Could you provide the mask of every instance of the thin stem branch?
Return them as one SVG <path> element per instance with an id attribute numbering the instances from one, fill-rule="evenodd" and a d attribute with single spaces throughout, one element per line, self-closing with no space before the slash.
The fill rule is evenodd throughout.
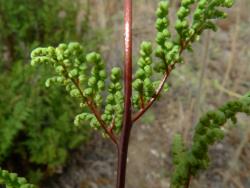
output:
<path id="1" fill-rule="evenodd" d="M 164 85 L 170 74 L 175 67 L 175 66 L 178 62 L 177 61 L 172 64 L 167 66 L 167 68 L 159 85 L 155 92 L 155 93 L 148 102 L 149 103 L 145 104 L 144 108 L 141 108 L 132 119 L 132 121 L 133 123 L 137 121 L 152 105 L 160 95 L 161 92 L 164 87 Z M 195 35 L 195 33 L 189 40 L 185 41 L 181 40 L 180 42 L 181 48 L 179 52 L 180 56 L 182 53 L 187 47 L 192 39 Z M 167 61 L 164 56 L 164 63 L 167 63 Z"/>
<path id="2" fill-rule="evenodd" d="M 144 108 L 145 104 L 144 106 L 144 99 L 143 94 L 140 94 L 140 102 L 141 108 Z"/>
<path id="3" fill-rule="evenodd" d="M 113 132 L 108 130 L 108 128 L 107 128 L 105 123 L 101 118 L 100 112 L 98 110 L 93 104 L 92 100 L 88 99 L 87 102 L 87 104 L 90 109 L 95 116 L 99 123 L 101 127 L 110 138 L 116 146 L 117 145 L 118 145 L 117 139 L 113 133 Z"/>
<path id="4" fill-rule="evenodd" d="M 85 100 L 88 107 L 95 116 L 101 127 L 104 131 L 110 138 L 114 144 L 118 147 L 118 144 L 117 139 L 113 133 L 109 131 L 107 127 L 105 122 L 103 121 L 101 117 L 101 113 L 99 111 L 95 106 L 92 100 L 88 98 L 85 97 L 82 90 L 79 85 L 79 83 L 78 81 L 73 79 L 74 78 L 69 78 L 76 87 L 80 94 L 82 99 L 85 103 Z M 67 72 L 67 70 L 65 66 L 63 66 L 65 72 Z M 66 74 L 64 75 L 67 77 L 68 74 Z"/>
<path id="5" fill-rule="evenodd" d="M 114 114 L 109 128 L 108 127 L 108 131 L 112 133 L 113 135 L 113 130 L 115 127 L 115 116 Z"/>
<path id="6" fill-rule="evenodd" d="M 174 67 L 174 65 L 171 65 L 167 70 L 164 75 L 155 93 L 149 101 L 144 107 L 145 108 L 141 108 L 139 112 L 138 111 L 134 117 L 133 117 L 132 121 L 134 122 L 140 118 L 152 105 L 159 96 L 162 90 L 167 79 Z"/>

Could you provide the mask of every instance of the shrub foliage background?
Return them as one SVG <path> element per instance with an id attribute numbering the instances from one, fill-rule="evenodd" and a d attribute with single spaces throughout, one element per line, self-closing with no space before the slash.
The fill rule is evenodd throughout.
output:
<path id="1" fill-rule="evenodd" d="M 83 42 L 93 47 L 95 41 L 90 39 L 94 32 L 89 28 L 87 16 L 77 27 L 76 22 L 80 10 L 84 10 L 89 7 L 84 7 L 78 1 L 58 0 L 53 1 L 47 0 L 38 1 L 30 0 L 10 1 L 0 0 L 0 73 L 0 139 L 0 165 L 6 169 L 18 172 L 20 175 L 27 176 L 34 182 L 38 180 L 44 175 L 50 175 L 59 167 L 64 164 L 69 154 L 69 151 L 75 148 L 81 143 L 88 138 L 89 132 L 84 126 L 79 128 L 72 126 L 73 119 L 76 112 L 77 106 L 69 98 L 62 89 L 52 90 L 47 90 L 44 86 L 44 78 L 51 73 L 44 67 L 39 70 L 39 76 L 36 70 L 28 65 L 30 51 L 35 47 L 48 44 L 56 44 L 60 41 L 70 41 L 75 40 Z"/>

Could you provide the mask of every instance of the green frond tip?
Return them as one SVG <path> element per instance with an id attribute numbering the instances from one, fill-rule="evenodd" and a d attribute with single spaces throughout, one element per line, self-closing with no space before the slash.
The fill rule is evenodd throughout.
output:
<path id="1" fill-rule="evenodd" d="M 133 83 L 133 88 L 138 91 L 142 91 L 143 89 L 143 81 L 139 79 L 136 79 Z"/>
<path id="2" fill-rule="evenodd" d="M 3 170 L 0 166 L 0 184 L 3 184 L 7 186 L 7 187 L 20 188 L 35 188 L 35 186 L 31 184 L 28 183 L 26 179 L 22 177 L 17 177 L 19 176 L 15 173 L 12 173 L 6 170 Z"/>
<path id="3" fill-rule="evenodd" d="M 86 88 L 84 91 L 84 95 L 88 97 L 91 97 L 93 94 L 93 89 L 89 87 L 90 88 Z"/>
<path id="4" fill-rule="evenodd" d="M 121 70 L 119 67 L 114 67 L 113 69 L 112 67 L 111 74 L 111 81 L 116 82 L 120 81 L 122 71 Z"/>
<path id="5" fill-rule="evenodd" d="M 150 56 L 148 55 L 152 54 L 152 43 L 150 42 L 143 41 L 141 44 L 141 55 Z"/>
<path id="6" fill-rule="evenodd" d="M 230 8 L 234 4 L 234 0 L 213 0 L 215 1 L 201 0 L 197 1 L 193 0 L 182 0 L 181 5 L 177 12 L 177 19 L 175 23 L 175 28 L 179 36 L 179 40 L 181 41 L 185 41 L 194 42 L 198 37 L 204 30 L 209 29 L 214 31 L 218 30 L 214 22 L 217 19 L 222 19 L 226 18 L 227 14 L 223 11 L 219 9 L 222 7 Z M 193 20 L 188 19 L 188 17 L 191 13 L 191 5 L 193 5 L 194 3 L 196 7 L 194 10 L 193 16 Z M 158 32 L 159 30 L 159 24 L 157 24 Z"/>
<path id="7" fill-rule="evenodd" d="M 161 11 L 167 14 L 168 13 L 169 3 L 167 0 L 162 0 L 159 4 L 159 6 L 158 6 Z"/>
<path id="8" fill-rule="evenodd" d="M 117 67 L 114 67 L 111 72 L 111 74 L 117 77 L 120 77 L 121 75 L 121 69 Z"/>
<path id="9" fill-rule="evenodd" d="M 89 63 L 97 63 L 101 61 L 101 57 L 100 54 L 96 53 L 97 52 L 93 52 L 86 55 L 86 61 Z"/>
<path id="10" fill-rule="evenodd" d="M 47 48 L 36 48 L 36 49 L 32 51 L 31 56 L 31 65 L 34 66 L 37 64 L 46 63 L 55 63 L 55 60 L 53 58 L 55 53 L 55 49 L 53 47 L 49 47 Z"/>
<path id="11" fill-rule="evenodd" d="M 224 132 L 221 128 L 227 121 L 231 119 L 236 122 L 236 113 L 245 113 L 250 116 L 250 94 L 248 93 L 238 100 L 228 102 L 224 105 L 216 110 L 208 112 L 201 117 L 195 129 L 195 130 L 191 147 L 187 151 L 183 146 L 182 139 L 180 135 L 175 136 L 172 149 L 173 156 L 173 160 L 175 165 L 175 169 L 172 176 L 171 187 L 173 188 L 184 187 L 188 180 L 191 175 L 196 175 L 199 171 L 207 168 L 209 164 L 208 150 L 209 146 L 220 140 L 224 139 Z"/>
<path id="12" fill-rule="evenodd" d="M 68 76 L 71 78 L 78 76 L 78 72 L 79 74 L 78 69 L 74 68 L 76 69 L 72 69 L 71 72 L 70 70 Z"/>
<path id="13" fill-rule="evenodd" d="M 89 113 L 84 113 L 80 114 L 75 117 L 74 123 L 77 127 L 78 126 L 82 123 L 81 122 L 89 123 L 89 124 L 92 128 L 97 129 L 99 128 L 99 123 L 94 115 Z"/>
<path id="14" fill-rule="evenodd" d="M 182 6 L 182 8 L 181 6 L 177 13 L 178 17 L 181 19 L 185 18 L 187 16 L 189 16 L 187 15 L 191 12 L 190 11 L 186 6 Z"/>
<path id="15" fill-rule="evenodd" d="M 81 95 L 78 89 L 73 89 L 70 91 L 70 95 L 73 97 L 81 97 Z"/>
<path id="16" fill-rule="evenodd" d="M 56 47 L 40 48 L 35 49 L 31 54 L 31 64 L 34 65 L 40 63 L 50 63 L 52 68 L 56 75 L 47 79 L 45 83 L 47 88 L 53 84 L 63 85 L 72 97 L 81 98 L 84 102 L 86 98 L 88 98 L 93 101 L 96 106 L 101 106 L 103 102 L 102 97 L 102 93 L 105 88 L 105 81 L 107 74 L 105 69 L 105 65 L 101 57 L 101 55 L 95 52 L 92 52 L 86 55 L 84 52 L 84 48 L 78 42 L 72 42 L 68 44 L 61 44 Z M 120 71 L 114 70 L 113 75 L 111 75 L 111 79 L 120 79 Z"/>

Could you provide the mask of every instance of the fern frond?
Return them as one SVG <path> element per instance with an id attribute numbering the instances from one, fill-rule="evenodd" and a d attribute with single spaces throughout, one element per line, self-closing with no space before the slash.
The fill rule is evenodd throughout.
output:
<path id="1" fill-rule="evenodd" d="M 176 136 L 175 141 L 173 147 L 173 153 L 175 168 L 172 178 L 171 187 L 174 188 L 183 188 L 189 180 L 190 176 L 197 174 L 199 170 L 206 169 L 209 164 L 208 148 L 216 142 L 222 140 L 224 136 L 224 131 L 220 128 L 229 120 L 236 121 L 236 113 L 244 113 L 250 116 L 250 95 L 249 93 L 244 96 L 238 100 L 231 101 L 216 110 L 208 112 L 202 116 L 196 126 L 191 147 L 184 152 L 180 136 Z"/>

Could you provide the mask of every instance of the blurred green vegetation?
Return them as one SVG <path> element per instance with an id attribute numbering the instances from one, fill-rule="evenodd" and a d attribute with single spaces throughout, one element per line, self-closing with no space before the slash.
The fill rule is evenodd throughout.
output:
<path id="1" fill-rule="evenodd" d="M 46 89 L 44 85 L 44 78 L 51 74 L 45 66 L 36 70 L 29 65 L 30 57 L 30 53 L 36 46 L 56 45 L 61 42 L 77 41 L 84 44 L 86 49 L 91 48 L 97 50 L 96 43 L 100 42 L 102 38 L 99 31 L 92 30 L 89 25 L 88 10 L 88 6 L 79 1 L 63 0 L 0 0 L 0 166 L 18 173 L 29 178 L 31 182 L 37 183 L 42 177 L 51 175 L 59 169 L 65 164 L 70 152 L 82 143 L 88 139 L 90 131 L 85 127 L 74 127 L 72 122 L 75 114 L 79 113 L 77 102 L 71 100 L 63 89 Z M 85 16 L 78 17 L 84 13 Z"/>

